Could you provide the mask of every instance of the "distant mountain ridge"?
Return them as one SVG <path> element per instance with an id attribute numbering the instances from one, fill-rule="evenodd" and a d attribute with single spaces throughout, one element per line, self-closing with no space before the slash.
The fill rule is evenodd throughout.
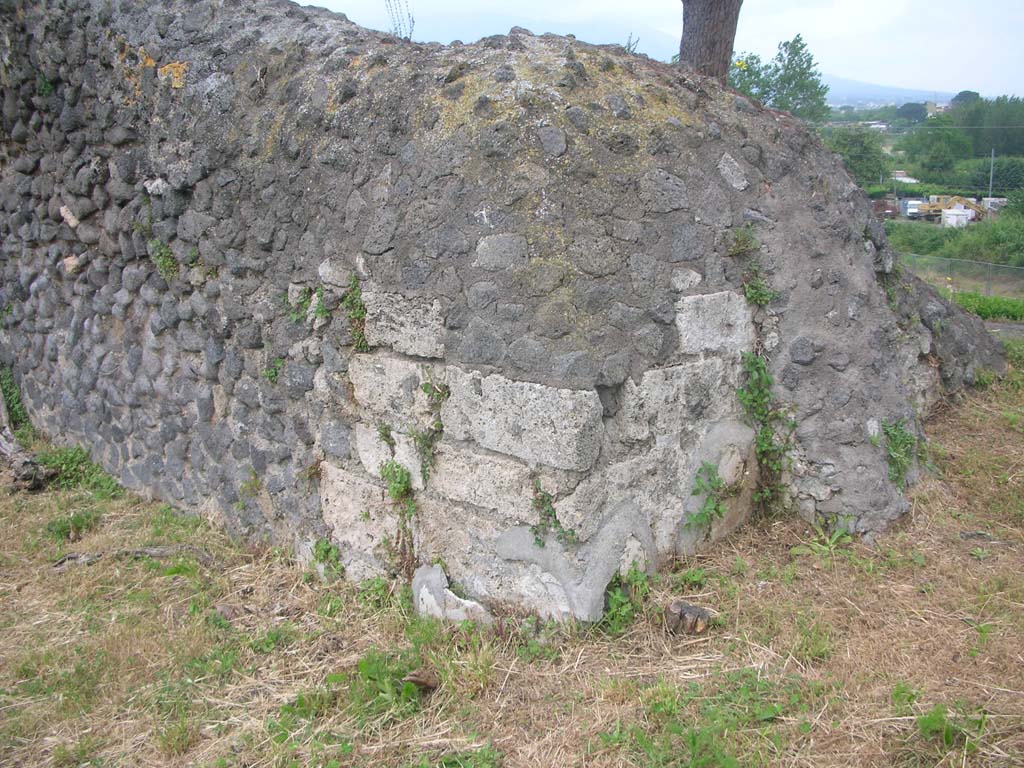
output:
<path id="1" fill-rule="evenodd" d="M 933 101 L 939 103 L 949 102 L 955 94 L 941 91 L 902 88 L 869 83 L 823 74 L 821 79 L 829 88 L 827 100 L 830 105 L 837 106 L 849 105 L 859 107 L 863 106 L 892 104 L 899 105 L 909 102 L 920 102 Z"/>

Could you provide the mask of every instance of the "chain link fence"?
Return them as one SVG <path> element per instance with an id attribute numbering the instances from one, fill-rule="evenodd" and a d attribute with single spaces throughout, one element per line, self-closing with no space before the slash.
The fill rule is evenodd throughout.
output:
<path id="1" fill-rule="evenodd" d="M 900 254 L 899 260 L 901 264 L 919 277 L 935 286 L 957 292 L 971 292 L 989 296 L 999 296 L 1009 298 L 1024 299 L 1024 268 L 990 263 L 913 254 Z"/>

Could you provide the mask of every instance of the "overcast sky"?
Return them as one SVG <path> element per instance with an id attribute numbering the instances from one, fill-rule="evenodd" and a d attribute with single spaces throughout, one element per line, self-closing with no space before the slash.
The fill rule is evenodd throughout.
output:
<path id="1" fill-rule="evenodd" d="M 1024 95 L 1024 43 L 1024 0 L 988 0 L 984 3 L 967 0 L 745 0 L 739 21 L 736 50 L 773 56 L 779 42 L 802 34 L 823 73 L 890 86 L 954 92 L 970 88 L 988 96 L 1005 94 Z M 519 0 L 505 4 L 463 0 L 406 0 L 415 19 L 414 40 L 470 42 L 484 36 L 506 32 L 513 26 L 523 26 L 536 33 L 575 34 L 579 39 L 594 43 L 625 43 L 630 31 L 639 41 L 639 51 L 665 61 L 677 50 L 681 26 L 680 0 Z M 320 0 L 312 4 L 343 12 L 352 20 L 364 26 L 387 31 L 391 28 L 384 0 Z"/>

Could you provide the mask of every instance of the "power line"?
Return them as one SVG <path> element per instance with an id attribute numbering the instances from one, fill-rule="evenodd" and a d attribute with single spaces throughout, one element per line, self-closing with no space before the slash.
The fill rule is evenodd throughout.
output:
<path id="1" fill-rule="evenodd" d="M 959 129 L 1012 128 L 1017 129 L 1024 128 L 1024 124 L 989 124 L 967 125 L 931 124 L 923 122 L 906 127 L 916 129 L 925 128 L 934 129 L 955 128 Z M 864 125 L 871 123 L 892 122 L 884 120 L 868 121 L 863 120 L 861 121 L 831 121 L 829 124 L 833 126 L 850 125 Z"/>
<path id="2" fill-rule="evenodd" d="M 1010 128 L 1017 129 L 1024 128 L 1024 124 L 1002 125 L 985 124 L 971 125 L 959 125 L 937 124 L 920 123 L 915 126 L 916 128 L 941 129 L 947 128 L 966 129 L 983 129 L 994 128 L 1005 129 Z"/>

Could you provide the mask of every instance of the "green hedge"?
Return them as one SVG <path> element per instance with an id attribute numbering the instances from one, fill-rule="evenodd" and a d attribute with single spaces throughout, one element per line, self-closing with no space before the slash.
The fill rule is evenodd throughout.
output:
<path id="1" fill-rule="evenodd" d="M 945 228 L 924 222 L 887 221 L 885 227 L 891 244 L 899 252 L 992 263 L 1024 268 L 1024 216 L 1016 216 L 1005 213 L 996 219 L 983 221 L 961 229 Z"/>
<path id="2" fill-rule="evenodd" d="M 952 294 L 952 300 L 966 310 L 988 320 L 1001 320 L 1024 321 L 1024 300 L 1015 299 L 996 296 L 986 296 L 981 294 L 962 291 Z"/>
<path id="3" fill-rule="evenodd" d="M 905 184 L 897 182 L 895 186 L 896 194 L 902 198 L 928 199 L 930 195 L 955 195 L 973 198 L 987 196 L 988 192 L 987 182 L 984 186 L 977 187 L 965 186 L 947 186 L 929 183 Z M 894 186 L 891 181 L 888 185 L 870 185 L 863 188 L 871 199 L 878 199 L 893 194 Z"/>

